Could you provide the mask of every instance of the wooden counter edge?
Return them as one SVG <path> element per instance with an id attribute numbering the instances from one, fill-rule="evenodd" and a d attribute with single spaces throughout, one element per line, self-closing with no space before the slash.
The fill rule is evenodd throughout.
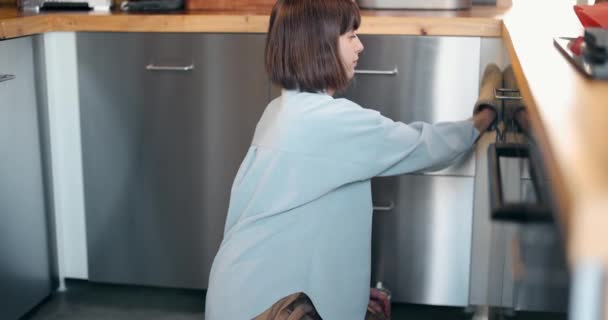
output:
<path id="1" fill-rule="evenodd" d="M 118 14 L 99 15 L 91 14 L 49 14 L 7 18 L 0 20 L 0 39 L 6 39 L 57 31 L 134 32 L 207 32 L 230 33 L 267 33 L 268 16 L 264 15 L 246 14 L 224 14 L 218 15 L 195 14 L 173 15 L 169 14 L 153 15 Z M 360 34 L 452 36 L 500 37 L 502 21 L 499 17 L 422 17 L 408 16 L 404 17 L 386 16 L 363 16 L 364 22 L 360 30 Z"/>
<path id="2" fill-rule="evenodd" d="M 559 214 L 557 217 L 564 239 L 568 238 L 569 216 L 565 213 L 570 212 L 572 204 L 569 201 L 571 198 L 558 164 L 553 155 L 553 152 L 535 100 L 527 79 L 520 63 L 507 26 L 503 22 L 502 29 L 502 33 L 503 43 L 508 53 L 510 63 L 511 63 L 519 89 L 529 115 L 536 141 L 543 156 L 542 160 L 547 174 L 552 186 L 553 199 L 561 199 L 554 203 Z"/>

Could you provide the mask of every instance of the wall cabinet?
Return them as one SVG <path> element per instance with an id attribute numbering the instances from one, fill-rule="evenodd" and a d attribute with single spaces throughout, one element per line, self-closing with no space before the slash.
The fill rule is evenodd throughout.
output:
<path id="1" fill-rule="evenodd" d="M 32 39 L 27 37 L 19 39 L 0 41 L 0 206 L 0 282 L 2 290 L 0 297 L 0 319 L 17 319 L 49 295 L 52 290 L 49 235 L 44 187 L 39 124 L 36 96 Z"/>
<path id="2" fill-rule="evenodd" d="M 81 118 L 84 187 L 89 274 L 89 279 L 93 281 L 189 288 L 206 288 L 211 264 L 222 238 L 232 181 L 251 141 L 256 124 L 269 101 L 270 85 L 264 70 L 265 35 L 209 34 L 78 33 L 77 40 Z"/>

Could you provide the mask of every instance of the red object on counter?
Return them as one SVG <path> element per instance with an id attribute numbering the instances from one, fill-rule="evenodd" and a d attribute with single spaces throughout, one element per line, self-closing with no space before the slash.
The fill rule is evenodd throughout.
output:
<path id="1" fill-rule="evenodd" d="M 581 36 L 577 38 L 569 43 L 568 47 L 572 52 L 574 55 L 579 56 L 582 54 L 582 46 L 584 42 L 584 38 Z"/>
<path id="2" fill-rule="evenodd" d="M 584 28 L 588 28 L 595 27 L 608 29 L 608 2 L 604 2 L 593 5 L 574 5 L 574 10 Z M 570 43 L 569 49 L 577 56 L 582 54 L 582 47 L 584 40 L 582 35 Z"/>
<path id="3" fill-rule="evenodd" d="M 608 2 L 604 2 L 602 3 L 598 3 L 594 5 L 575 5 L 574 10 L 582 24 L 586 28 L 591 27 L 608 28 Z"/>

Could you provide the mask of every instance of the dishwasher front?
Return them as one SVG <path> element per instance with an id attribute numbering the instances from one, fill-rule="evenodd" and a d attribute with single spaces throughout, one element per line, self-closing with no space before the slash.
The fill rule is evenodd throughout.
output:
<path id="1" fill-rule="evenodd" d="M 471 247 L 473 191 L 475 166 L 472 155 L 468 154 L 449 167 L 436 172 L 422 172 L 392 177 L 376 178 L 372 180 L 374 211 L 372 238 L 372 285 L 381 282 L 391 290 L 393 301 L 433 305 L 466 307 L 468 302 Z M 458 37 L 380 36 L 360 36 L 366 48 L 360 58 L 354 82 L 344 96 L 364 107 L 376 109 L 389 118 L 407 123 L 415 121 L 435 122 L 463 120 L 471 116 L 473 106 L 477 98 L 479 80 L 480 38 Z"/>

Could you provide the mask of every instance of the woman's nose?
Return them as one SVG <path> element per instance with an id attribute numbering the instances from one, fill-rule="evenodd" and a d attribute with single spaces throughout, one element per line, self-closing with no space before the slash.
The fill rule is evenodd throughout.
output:
<path id="1" fill-rule="evenodd" d="M 356 51 L 357 53 L 361 53 L 364 49 L 364 47 L 362 43 L 358 38 L 357 40 L 357 44 Z"/>

